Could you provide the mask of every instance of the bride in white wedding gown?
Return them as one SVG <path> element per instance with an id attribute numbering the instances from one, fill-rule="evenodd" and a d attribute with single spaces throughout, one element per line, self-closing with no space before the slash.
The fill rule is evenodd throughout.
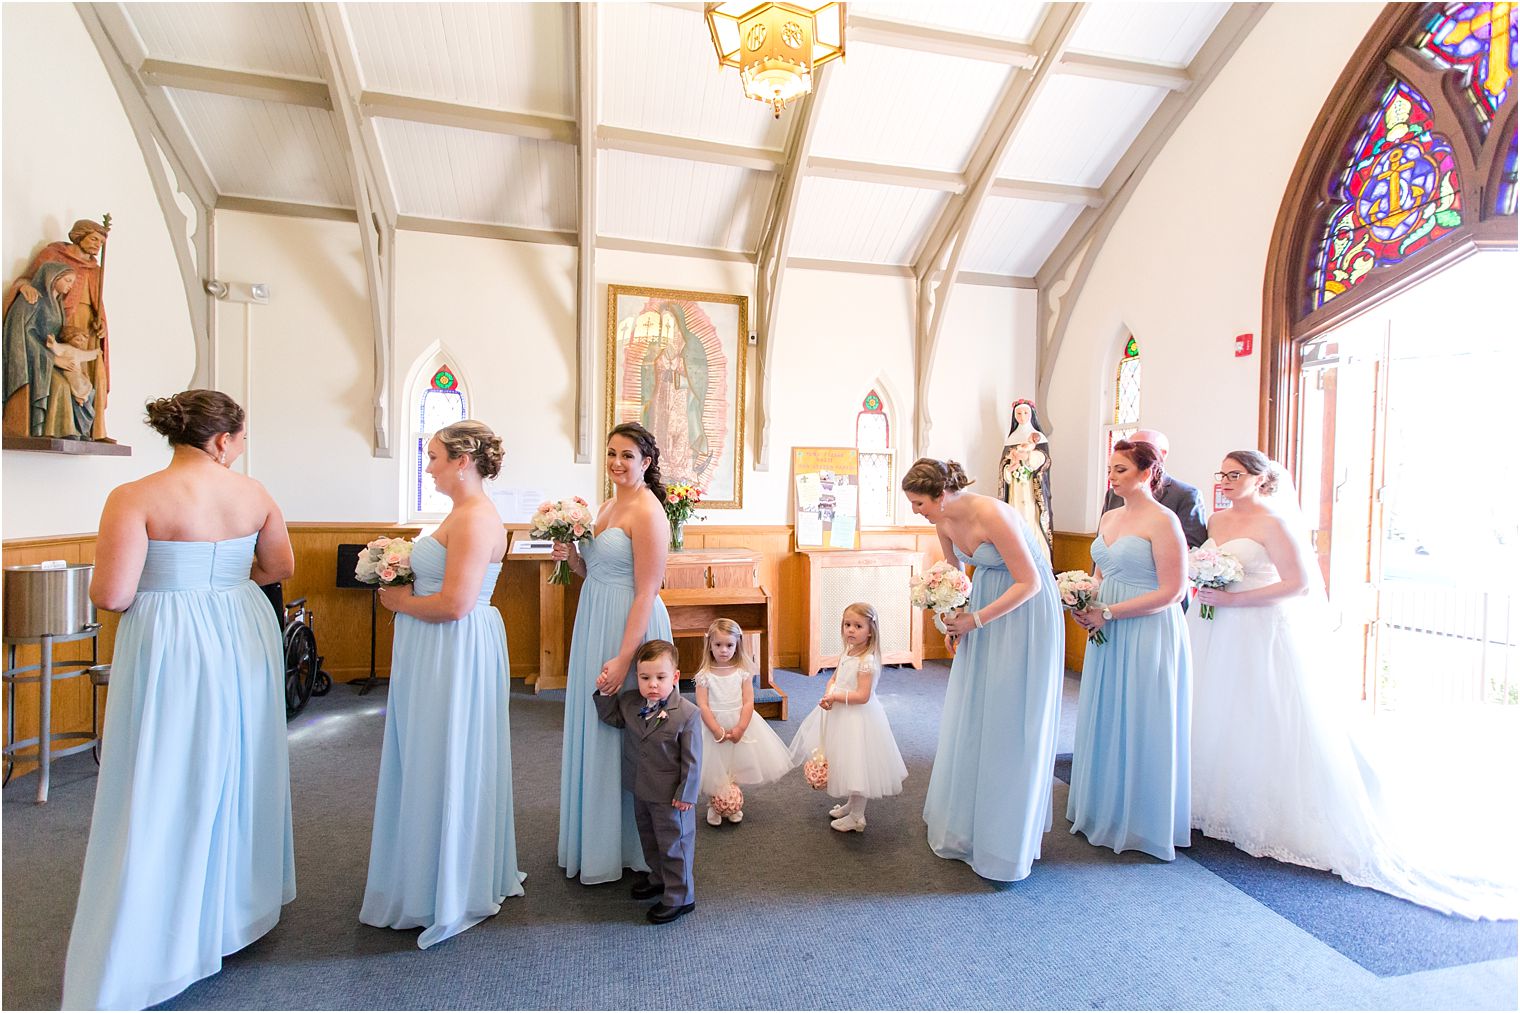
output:
<path id="1" fill-rule="evenodd" d="M 1196 600 L 1216 606 L 1213 619 L 1202 618 L 1195 607 L 1188 618 L 1194 668 L 1192 742 L 1192 824 L 1207 836 L 1228 841 L 1250 854 L 1334 872 L 1349 883 L 1379 890 L 1449 914 L 1473 918 L 1514 918 L 1520 911 L 1513 840 L 1495 840 L 1470 822 L 1439 819 L 1409 782 L 1379 773 L 1393 769 L 1368 756 L 1374 750 L 1355 730 L 1357 715 L 1337 697 L 1328 605 L 1297 506 L 1278 465 L 1257 451 L 1236 451 L 1226 457 L 1217 478 L 1234 505 L 1209 518 L 1210 544 L 1240 559 L 1246 576 L 1224 590 L 1200 589 Z M 1507 788 L 1487 806 L 1506 804 Z"/>

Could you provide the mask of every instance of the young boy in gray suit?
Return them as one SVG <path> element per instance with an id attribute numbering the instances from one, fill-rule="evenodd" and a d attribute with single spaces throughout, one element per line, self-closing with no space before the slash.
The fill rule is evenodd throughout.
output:
<path id="1" fill-rule="evenodd" d="M 696 824 L 694 810 L 699 788 L 701 743 L 700 709 L 679 695 L 676 647 L 666 639 L 647 641 L 636 655 L 638 688 L 611 695 L 596 692 L 594 699 L 601 721 L 623 729 L 622 782 L 634 795 L 634 812 L 644 856 L 651 870 L 646 882 L 633 886 L 632 895 L 637 899 L 662 898 L 647 914 L 649 922 L 657 924 L 673 921 L 694 909 L 693 855 Z"/>

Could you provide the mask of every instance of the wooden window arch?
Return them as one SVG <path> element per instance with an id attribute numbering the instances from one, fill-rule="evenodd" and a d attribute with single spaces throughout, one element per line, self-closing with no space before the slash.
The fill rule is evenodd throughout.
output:
<path id="1" fill-rule="evenodd" d="M 1515 185 L 1517 80 L 1515 66 L 1520 7 L 1512 3 L 1387 4 L 1323 105 L 1296 163 L 1275 224 L 1264 281 L 1259 429 L 1262 447 L 1293 470 L 1298 462 L 1293 429 L 1298 403 L 1299 351 L 1302 344 L 1481 249 L 1516 249 Z M 1355 226 L 1364 226 L 1374 241 L 1340 260 L 1356 259 L 1348 271 L 1327 264 L 1326 245 L 1339 236 L 1355 244 Z"/>

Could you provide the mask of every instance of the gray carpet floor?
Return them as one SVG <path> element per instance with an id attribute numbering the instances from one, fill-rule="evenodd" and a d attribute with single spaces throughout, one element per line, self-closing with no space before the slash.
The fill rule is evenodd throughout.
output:
<path id="1" fill-rule="evenodd" d="M 498 916 L 425 952 L 416 949 L 416 933 L 372 929 L 356 921 L 364 880 L 386 695 L 336 687 L 290 724 L 299 895 L 269 936 L 226 961 L 223 972 L 186 990 L 165 1008 L 630 1008 L 1023 1008 L 1038 1009 L 1185 1008 L 1516 1009 L 1516 959 L 1487 960 L 1402 976 L 1379 977 L 1185 856 L 1170 864 L 1090 847 L 1059 816 L 1032 876 L 1016 885 L 989 884 L 961 863 L 938 860 L 926 847 L 921 811 L 948 669 L 932 662 L 921 672 L 891 671 L 881 692 L 911 774 L 902 796 L 872 803 L 865 834 L 840 834 L 828 828 L 826 797 L 807 788 L 798 775 L 749 792 L 744 823 L 697 831 L 697 912 L 671 926 L 649 926 L 622 884 L 586 888 L 564 878 L 555 861 L 562 695 L 515 690 L 511 705 L 518 841 L 527 894 L 508 901 Z M 34 778 L 19 778 L 3 794 L 3 1005 L 7 1008 L 56 1008 L 96 780 L 88 754 L 58 764 L 50 805 L 33 806 Z M 787 739 L 820 695 L 824 680 L 782 671 L 777 680 L 793 697 L 792 719 L 777 729 Z M 1068 679 L 1062 751 L 1070 751 L 1076 684 Z M 1064 813 L 1066 786 L 1056 783 L 1055 810 Z"/>

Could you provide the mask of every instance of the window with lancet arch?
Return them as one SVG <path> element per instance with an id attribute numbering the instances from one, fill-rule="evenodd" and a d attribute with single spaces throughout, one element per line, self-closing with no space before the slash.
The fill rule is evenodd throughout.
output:
<path id="1" fill-rule="evenodd" d="M 1111 454 L 1114 443 L 1125 438 L 1141 427 L 1142 360 L 1138 341 L 1131 333 L 1125 337 L 1113 376 L 1113 409 L 1106 425 L 1106 449 Z M 1106 473 L 1107 461 L 1106 455 L 1102 464 Z"/>
<path id="2" fill-rule="evenodd" d="M 413 459 L 409 470 L 408 513 L 411 520 L 437 518 L 447 513 L 451 506 L 449 499 L 438 493 L 425 472 L 427 465 L 427 444 L 438 430 L 469 417 L 467 397 L 461 388 L 458 375 L 448 364 L 441 364 L 429 374 L 424 373 L 411 400 L 409 413 L 412 429 L 409 449 Z"/>
<path id="3" fill-rule="evenodd" d="M 1482 249 L 1516 248 L 1517 57 L 1520 53 L 1520 4 L 1460 3 L 1387 4 L 1340 77 L 1312 127 L 1280 207 L 1268 258 L 1262 332 L 1261 445 L 1292 468 L 1299 379 L 1299 351 L 1306 343 L 1444 267 Z"/>
<path id="4" fill-rule="evenodd" d="M 867 526 L 889 526 L 895 523 L 895 505 L 896 501 L 894 452 L 891 443 L 891 422 L 887 405 L 882 395 L 876 388 L 871 388 L 861 402 L 856 417 L 855 436 L 860 492 L 860 524 Z"/>

